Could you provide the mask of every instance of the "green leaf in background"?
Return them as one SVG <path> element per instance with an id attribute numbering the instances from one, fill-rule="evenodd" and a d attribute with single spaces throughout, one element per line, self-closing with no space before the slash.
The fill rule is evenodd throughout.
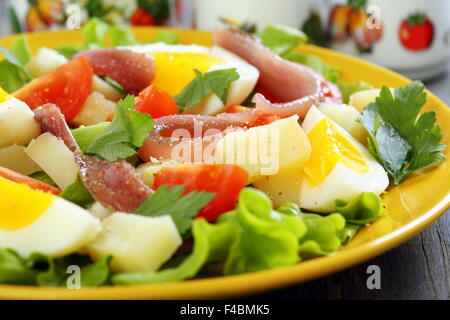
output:
<path id="1" fill-rule="evenodd" d="M 194 241 L 194 245 L 192 253 L 180 264 L 176 267 L 170 268 L 155 272 L 145 272 L 123 273 L 116 274 L 112 276 L 112 282 L 117 285 L 141 284 L 146 283 L 160 283 L 180 281 L 194 277 L 201 269 L 207 261 L 210 250 L 210 242 L 208 238 L 209 232 L 209 224 L 203 219 L 195 219 L 192 225 L 192 230 Z"/>
<path id="2" fill-rule="evenodd" d="M 309 42 L 321 46 L 327 46 L 326 31 L 323 27 L 321 20 L 320 14 L 315 11 L 311 11 L 309 16 L 307 20 L 303 24 L 301 30 L 307 35 Z"/>
<path id="3" fill-rule="evenodd" d="M 191 108 L 201 102 L 202 99 L 212 93 L 214 93 L 220 98 L 224 105 L 226 105 L 226 101 L 230 84 L 239 78 L 239 74 L 235 68 L 223 69 L 203 73 L 194 68 L 197 77 L 191 81 L 187 87 L 185 87 L 181 93 L 174 97 L 176 102 L 180 109 L 180 111 Z"/>
<path id="4" fill-rule="evenodd" d="M 86 49 L 94 49 L 101 48 L 105 47 L 106 37 L 109 28 L 108 24 L 96 18 L 92 18 L 82 27 L 82 32 L 84 40 L 83 47 Z"/>
<path id="5" fill-rule="evenodd" d="M 290 51 L 281 56 L 285 59 L 305 65 L 309 67 L 323 75 L 326 79 L 333 82 L 338 82 L 340 75 L 340 71 L 336 68 L 327 65 L 318 57 L 313 55 L 302 53 L 295 51 Z"/>
<path id="6" fill-rule="evenodd" d="M 29 175 L 29 176 L 35 179 L 50 185 L 56 187 L 58 187 L 51 177 L 47 175 L 44 171 L 38 171 L 36 172 Z"/>
<path id="7" fill-rule="evenodd" d="M 264 45 L 270 49 L 270 50 L 279 55 L 282 55 L 289 51 L 290 51 L 300 44 L 306 43 L 308 40 L 306 34 L 299 30 L 287 26 L 279 25 L 269 25 L 258 35 Z"/>
<path id="8" fill-rule="evenodd" d="M 179 42 L 179 40 L 177 36 L 172 32 L 165 30 L 159 30 L 154 40 L 150 42 L 153 42 L 151 43 L 162 42 L 168 44 L 178 44 Z"/>
<path id="9" fill-rule="evenodd" d="M 113 120 L 103 133 L 96 137 L 86 150 L 87 154 L 97 156 L 101 158 L 112 162 L 118 159 L 125 159 L 136 154 L 136 149 L 141 147 L 147 137 L 147 133 L 153 129 L 153 119 L 147 114 L 136 112 L 134 110 L 134 96 L 129 95 L 124 99 L 119 101 L 116 106 Z"/>
<path id="10" fill-rule="evenodd" d="M 302 219 L 306 225 L 307 231 L 305 235 L 300 240 L 300 245 L 299 252 L 302 258 L 306 259 L 322 255 L 327 255 L 336 252 L 341 245 L 341 241 L 338 236 L 338 232 L 344 229 L 346 221 L 342 215 L 335 213 L 326 216 L 322 216 L 317 214 L 303 214 Z"/>
<path id="11" fill-rule="evenodd" d="M 338 82 L 336 83 L 342 95 L 343 101 L 348 104 L 350 96 L 354 93 L 365 90 L 371 89 L 374 87 L 373 86 L 363 81 L 357 81 L 357 82 L 346 84 L 348 83 Z"/>
<path id="12" fill-rule="evenodd" d="M 84 207 L 94 202 L 94 200 L 92 196 L 86 188 L 83 183 L 80 176 L 78 174 L 75 182 L 69 185 L 59 196 L 67 200 L 77 204 Z"/>
<path id="13" fill-rule="evenodd" d="M 68 59 L 70 59 L 81 51 L 82 51 L 81 48 L 66 46 L 61 46 L 55 49 L 58 53 L 59 53 L 66 57 Z"/>
<path id="14" fill-rule="evenodd" d="M 84 153 L 86 150 L 98 136 L 102 134 L 110 124 L 110 122 L 102 122 L 97 124 L 88 126 L 81 126 L 78 128 L 71 131 L 74 137 L 82 152 Z"/>
<path id="15" fill-rule="evenodd" d="M 190 229 L 193 219 L 199 211 L 213 199 L 215 195 L 214 193 L 200 192 L 194 191 L 183 195 L 186 186 L 175 186 L 171 188 L 164 184 L 153 193 L 138 207 L 134 213 L 140 215 L 154 217 L 166 215 L 170 215 L 172 218 L 178 230 L 182 235 Z"/>
<path id="16" fill-rule="evenodd" d="M 13 52 L 7 50 L 0 45 L 0 53 L 4 56 L 4 60 L 0 61 L 0 86 L 9 93 L 11 93 L 21 88 L 27 83 L 32 80 L 32 77 L 18 58 Z M 21 56 L 22 59 L 26 59 L 26 54 L 23 48 L 20 48 L 20 42 L 26 40 L 16 40 L 16 50 Z"/>
<path id="17" fill-rule="evenodd" d="M 24 66 L 28 63 L 31 58 L 31 54 L 29 48 L 28 43 L 25 37 L 23 36 L 14 40 L 11 45 L 11 51 L 13 54 L 21 64 L 23 66 Z"/>
<path id="18" fill-rule="evenodd" d="M 111 39 L 113 47 L 114 46 L 127 46 L 134 45 L 139 43 L 129 29 L 121 27 L 114 26 L 110 26 L 107 32 L 107 35 L 109 35 Z"/>
<path id="19" fill-rule="evenodd" d="M 12 30 L 13 33 L 21 33 L 24 31 L 19 18 L 16 12 L 12 6 L 10 6 L 8 12 L 9 10 L 9 17 L 10 23 Z"/>

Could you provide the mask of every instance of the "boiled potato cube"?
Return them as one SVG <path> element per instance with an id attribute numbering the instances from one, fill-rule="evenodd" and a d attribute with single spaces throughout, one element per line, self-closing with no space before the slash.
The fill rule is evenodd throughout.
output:
<path id="1" fill-rule="evenodd" d="M 29 175 L 33 173 L 41 170 L 41 168 L 26 154 L 24 146 L 13 145 L 8 147 L 2 148 L 0 150 L 0 166 L 5 167 L 11 170 L 21 173 L 25 175 Z"/>
<path id="2" fill-rule="evenodd" d="M 101 122 L 105 122 L 108 118 L 114 111 L 116 103 L 106 99 L 103 94 L 93 91 L 88 97 L 86 101 L 83 106 L 79 112 L 71 121 L 71 123 L 77 126 L 81 126 L 82 125 L 87 126 L 97 124 Z"/>
<path id="3" fill-rule="evenodd" d="M 318 108 L 323 114 L 335 122 L 339 125 L 354 137 L 354 138 L 363 143 L 367 142 L 367 132 L 361 124 L 357 120 L 359 119 L 360 113 L 353 107 L 348 105 L 342 104 L 328 104 L 322 103 Z"/>
<path id="4" fill-rule="evenodd" d="M 31 73 L 33 77 L 39 77 L 51 71 L 68 62 L 67 58 L 59 53 L 55 50 L 43 47 L 39 49 L 37 54 L 32 57 L 26 66 L 26 69 Z"/>
<path id="5" fill-rule="evenodd" d="M 0 148 L 10 146 L 14 144 L 25 145 L 40 134 L 40 127 L 36 120 L 35 120 L 33 111 L 23 102 L 15 98 L 11 98 L 0 104 Z"/>
<path id="6" fill-rule="evenodd" d="M 368 89 L 370 90 L 365 90 L 357 92 L 351 95 L 349 99 L 349 105 L 353 106 L 354 107 L 360 112 L 371 103 L 376 101 L 376 99 L 380 94 L 381 89 Z M 395 89 L 391 88 L 391 91 L 393 94 Z"/>
<path id="7" fill-rule="evenodd" d="M 29 157 L 43 169 L 53 180 L 59 187 L 63 190 L 75 181 L 79 170 L 74 158 L 73 154 L 64 143 L 64 142 L 47 132 L 41 135 L 36 139 L 31 142 L 25 150 Z"/>
<path id="8" fill-rule="evenodd" d="M 102 221 L 102 232 L 94 241 L 87 245 L 86 249 L 92 259 L 96 261 L 107 255 L 112 255 L 111 267 L 114 272 L 127 272 L 156 271 L 173 255 L 182 242 L 180 235 L 171 217 L 167 215 L 158 217 L 147 217 L 139 215 L 116 212 Z"/>
<path id="9" fill-rule="evenodd" d="M 214 155 L 208 159 L 209 155 L 205 156 L 205 162 L 211 162 L 219 164 L 233 164 L 238 165 L 247 171 L 249 175 L 249 181 L 253 182 L 267 175 L 273 175 L 290 168 L 300 168 L 308 161 L 311 151 L 311 146 L 307 137 L 299 124 L 297 115 L 292 117 L 278 120 L 268 125 L 251 128 L 245 131 L 238 131 L 230 133 L 217 142 Z"/>
<path id="10" fill-rule="evenodd" d="M 293 170 L 286 170 L 275 175 L 270 176 L 266 176 L 253 183 L 254 187 L 266 193 L 270 198 L 273 202 L 275 208 L 287 203 L 291 202 L 298 203 L 301 197 L 301 193 L 302 179 L 301 169 L 293 168 Z"/>
<path id="11" fill-rule="evenodd" d="M 121 99 L 123 95 L 123 94 L 109 84 L 101 78 L 95 75 L 94 74 L 93 81 L 93 92 L 98 92 L 102 94 L 106 99 L 113 101 L 117 101 Z"/>

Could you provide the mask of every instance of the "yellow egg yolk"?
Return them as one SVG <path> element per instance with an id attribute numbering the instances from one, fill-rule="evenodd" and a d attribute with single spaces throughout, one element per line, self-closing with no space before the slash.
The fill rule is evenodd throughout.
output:
<path id="1" fill-rule="evenodd" d="M 0 230 L 17 230 L 25 227 L 32 223 L 40 217 L 48 209 L 52 202 L 54 197 L 52 194 L 31 189 L 28 185 L 15 183 L 0 177 Z"/>
<path id="2" fill-rule="evenodd" d="M 156 69 L 153 83 L 171 95 L 174 96 L 180 93 L 195 77 L 194 68 L 202 72 L 208 72 L 211 66 L 217 64 L 221 64 L 222 60 L 205 54 L 195 53 L 154 52 L 149 54 L 155 58 Z"/>
<path id="3" fill-rule="evenodd" d="M 2 103 L 6 101 L 11 99 L 13 97 L 10 95 L 0 87 L 0 103 Z"/>
<path id="4" fill-rule="evenodd" d="M 342 134 L 337 126 L 329 120 L 325 118 L 318 122 L 315 126 L 307 135 L 310 141 L 312 148 L 312 153 L 306 165 L 303 169 L 306 180 L 310 185 L 318 185 L 322 183 L 335 167 L 338 162 L 355 171 L 361 173 L 366 173 L 369 169 L 368 165 L 365 160 L 364 156 L 358 148 Z"/>

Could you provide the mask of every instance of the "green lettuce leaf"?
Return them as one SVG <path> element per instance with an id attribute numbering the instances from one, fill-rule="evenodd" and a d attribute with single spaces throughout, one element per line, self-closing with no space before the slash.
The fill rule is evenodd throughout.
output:
<path id="1" fill-rule="evenodd" d="M 282 55 L 283 58 L 301 64 L 305 65 L 309 67 L 323 75 L 327 80 L 334 82 L 338 82 L 341 73 L 339 69 L 330 66 L 326 64 L 318 57 L 314 55 L 299 52 L 295 51 L 290 51 Z"/>
<path id="2" fill-rule="evenodd" d="M 0 249 L 0 283 L 5 284 L 35 285 L 37 272 L 28 266 L 27 261 L 18 255 L 14 250 L 10 249 Z"/>
<path id="3" fill-rule="evenodd" d="M 359 195 L 348 202 L 343 200 L 335 200 L 336 211 L 342 215 L 346 219 L 348 223 L 356 225 L 365 225 L 373 221 L 379 217 L 384 211 L 384 207 L 380 197 L 376 194 L 371 192 L 364 192 Z"/>
<path id="4" fill-rule="evenodd" d="M 348 223 L 346 223 L 345 227 L 337 233 L 342 245 L 343 245 L 349 242 L 357 233 L 361 227 L 362 226 L 354 224 Z"/>
<path id="5" fill-rule="evenodd" d="M 21 258 L 16 251 L 7 248 L 5 249 L 0 249 L 0 283 L 6 284 L 35 285 L 53 287 L 66 286 L 68 277 L 71 275 L 67 273 L 68 266 L 75 265 L 80 267 L 80 283 L 81 287 L 96 286 L 107 284 L 109 280 L 110 271 L 109 264 L 112 256 L 106 256 L 94 263 L 87 256 L 75 255 L 71 255 L 57 259 L 53 259 L 41 253 L 32 253 L 28 259 Z"/>
<path id="6" fill-rule="evenodd" d="M 359 81 L 351 83 L 345 83 L 338 81 L 336 83 L 342 95 L 343 101 L 348 104 L 350 96 L 354 93 L 365 90 L 372 89 L 373 87 L 372 85 L 367 83 L 363 81 Z"/>
<path id="7" fill-rule="evenodd" d="M 0 45 L 0 53 L 4 56 L 4 60 L 0 61 L 0 86 L 9 93 L 16 91 L 32 80 L 32 77 L 25 67 L 21 60 L 26 61 L 27 59 L 25 50 L 27 49 L 25 39 L 19 38 L 13 42 L 14 50 L 15 52 L 7 50 Z M 19 57 L 16 56 L 18 53 Z"/>
<path id="8" fill-rule="evenodd" d="M 66 188 L 59 196 L 69 201 L 77 204 L 81 206 L 85 207 L 95 201 L 90 193 L 86 188 L 83 183 L 80 176 L 78 174 L 75 182 L 66 187 Z"/>
<path id="9" fill-rule="evenodd" d="M 31 54 L 29 48 L 27 40 L 27 39 L 23 36 L 14 40 L 11 45 L 11 51 L 20 63 L 24 66 L 28 63 L 31 58 Z"/>
<path id="10" fill-rule="evenodd" d="M 236 238 L 232 244 L 225 265 L 224 274 L 234 274 L 269 269 L 284 266 L 291 265 L 299 261 L 299 239 L 305 234 L 306 230 L 305 224 L 296 216 L 287 215 L 273 210 L 270 199 L 263 193 L 255 189 L 247 188 L 241 191 L 237 207 L 234 213 L 235 222 L 237 225 L 237 233 Z"/>
<path id="11" fill-rule="evenodd" d="M 102 134 L 110 124 L 110 122 L 103 122 L 94 125 L 86 126 L 82 126 L 78 128 L 71 131 L 74 137 L 82 152 L 84 153 L 86 150 L 98 136 Z"/>
<path id="12" fill-rule="evenodd" d="M 307 231 L 305 235 L 300 240 L 300 245 L 299 252 L 302 258 L 306 259 L 318 256 L 331 254 L 337 251 L 341 245 L 341 241 L 338 236 L 338 232 L 344 229 L 346 221 L 342 215 L 335 213 L 326 216 L 322 216 L 317 214 L 303 214 L 302 219 L 306 225 Z"/>
<path id="13" fill-rule="evenodd" d="M 172 32 L 165 30 L 159 30 L 155 38 L 151 43 L 162 42 L 168 44 L 178 44 L 179 42 L 179 40 L 177 36 Z"/>
<path id="14" fill-rule="evenodd" d="M 47 175 L 44 171 L 38 171 L 36 172 L 29 175 L 29 176 L 35 179 L 50 185 L 56 187 L 58 187 L 51 177 Z"/>
<path id="15" fill-rule="evenodd" d="M 107 32 L 107 35 L 109 35 L 111 39 L 113 47 L 114 46 L 128 46 L 132 45 L 139 44 L 139 43 L 135 38 L 131 31 L 127 28 L 115 26 L 110 26 Z"/>
<path id="16" fill-rule="evenodd" d="M 306 43 L 309 40 L 306 34 L 299 30 L 287 26 L 279 25 L 269 25 L 258 35 L 261 40 L 263 44 L 276 54 L 281 55 L 293 49 L 300 44 Z"/>

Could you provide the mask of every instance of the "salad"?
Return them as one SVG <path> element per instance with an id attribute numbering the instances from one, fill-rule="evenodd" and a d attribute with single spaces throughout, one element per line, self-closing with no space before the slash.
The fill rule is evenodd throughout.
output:
<path id="1" fill-rule="evenodd" d="M 203 275 L 208 266 L 216 266 L 224 276 L 288 266 L 305 260 L 336 253 L 362 228 L 376 220 L 386 210 L 381 197 L 390 184 L 398 185 L 414 172 L 438 164 L 443 158 L 442 134 L 433 112 L 419 113 L 427 99 L 424 85 L 416 80 L 403 88 L 374 88 L 365 82 L 347 83 L 340 82 L 340 70 L 326 64 L 318 57 L 298 52 L 295 47 L 309 41 L 301 31 L 273 24 L 259 33 L 249 33 L 237 28 L 221 28 L 213 32 L 213 47 L 179 44 L 176 35 L 162 30 L 152 42 L 139 43 L 129 31 L 94 19 L 83 26 L 84 43 L 54 49 L 42 48 L 31 55 L 25 37 L 17 38 L 9 49 L 0 48 L 4 58 L 0 63 L 0 243 L 0 283 L 47 286 L 66 286 L 73 266 L 79 267 L 80 286 L 124 285 L 181 281 Z"/>

